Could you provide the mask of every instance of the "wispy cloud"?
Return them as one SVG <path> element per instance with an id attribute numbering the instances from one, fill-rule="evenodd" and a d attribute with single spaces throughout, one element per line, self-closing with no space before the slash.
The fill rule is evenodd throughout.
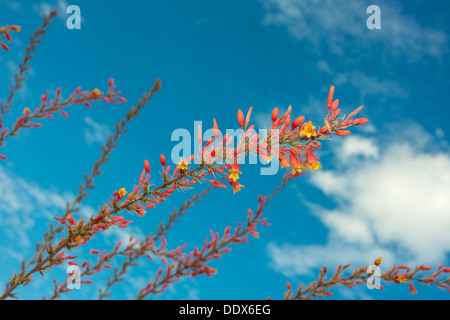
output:
<path id="1" fill-rule="evenodd" d="M 334 82 L 336 86 L 341 86 L 345 84 L 349 84 L 357 88 L 360 93 L 362 99 L 369 95 L 379 95 L 383 97 L 398 98 L 408 98 L 409 96 L 408 92 L 403 88 L 400 85 L 397 81 L 389 79 L 385 79 L 381 80 L 377 77 L 364 74 L 359 71 L 349 72 L 341 73 L 336 77 Z"/>
<path id="2" fill-rule="evenodd" d="M 17 11 L 19 11 L 21 8 L 22 7 L 19 1 L 17 0 L 6 0 L 2 1 L 6 6 L 12 10 Z"/>
<path id="3" fill-rule="evenodd" d="M 362 1 L 342 1 L 320 0 L 309 1 L 295 0 L 260 0 L 267 11 L 263 22 L 267 25 L 285 26 L 294 37 L 300 40 L 306 40 L 316 46 L 318 50 L 328 47 L 334 53 L 342 55 L 349 50 L 359 50 L 351 44 L 357 43 L 362 53 L 368 45 L 375 43 L 382 45 L 384 51 L 392 55 L 400 55 L 405 56 L 410 60 L 417 60 L 424 56 L 436 58 L 441 58 L 448 36 L 443 32 L 436 29 L 421 26 L 415 19 L 402 13 L 401 7 L 391 2 L 382 2 L 378 4 L 381 9 L 381 30 L 369 30 L 366 26 L 366 19 L 370 16 L 365 12 L 369 4 Z"/>
<path id="4" fill-rule="evenodd" d="M 0 224 L 5 235 L 12 240 L 17 242 L 20 246 L 25 247 L 30 245 L 29 233 L 33 228 L 38 219 L 43 219 L 49 221 L 53 220 L 54 216 L 58 215 L 65 210 L 65 204 L 73 195 L 66 193 L 60 195 L 58 192 L 41 188 L 38 184 L 24 180 L 8 170 L 0 166 Z"/>
<path id="5" fill-rule="evenodd" d="M 388 145 L 378 140 L 356 136 L 344 140 L 336 146 L 336 156 L 337 170 L 325 170 L 311 176 L 311 183 L 336 202 L 336 207 L 331 209 L 309 204 L 313 212 L 328 229 L 327 243 L 323 245 L 271 244 L 267 248 L 272 261 L 272 267 L 286 275 L 307 274 L 323 265 L 334 266 L 340 263 L 369 264 L 382 255 L 387 264 L 397 263 L 438 264 L 443 262 L 450 251 L 448 244 L 450 240 L 450 198 L 446 195 L 450 194 L 450 152 L 435 151 L 432 145 L 434 138 L 417 125 L 409 124 L 407 129 L 414 133 L 405 133 L 399 128 L 395 129 L 396 135 L 390 135 Z"/>
<path id="6" fill-rule="evenodd" d="M 55 0 L 57 1 L 49 2 L 44 2 L 34 3 L 33 6 L 33 10 L 40 15 L 43 15 L 44 13 L 48 15 L 52 10 L 58 10 L 58 16 L 62 21 L 66 21 L 67 17 L 68 17 L 66 11 L 68 6 L 69 6 L 67 2 L 64 0 Z"/>
<path id="7" fill-rule="evenodd" d="M 103 143 L 107 140 L 110 133 L 111 133 L 107 126 L 103 124 L 100 124 L 96 122 L 91 118 L 86 116 L 84 120 L 87 125 L 87 128 L 85 128 L 85 133 L 84 131 L 86 143 L 91 146 L 94 143 Z"/>

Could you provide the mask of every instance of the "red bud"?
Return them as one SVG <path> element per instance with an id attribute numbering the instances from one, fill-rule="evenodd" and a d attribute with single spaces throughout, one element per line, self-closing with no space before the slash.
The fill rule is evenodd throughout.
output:
<path id="1" fill-rule="evenodd" d="M 346 136 L 351 134 L 351 132 L 347 130 L 339 130 L 341 131 L 336 131 L 335 134 L 339 136 Z"/>
<path id="2" fill-rule="evenodd" d="M 146 161 L 145 159 L 144 164 L 145 170 L 149 175 L 150 171 L 150 165 L 147 159 Z"/>
<path id="3" fill-rule="evenodd" d="M 292 122 L 292 127 L 293 129 L 299 126 L 304 122 L 305 118 L 304 116 L 301 116 L 299 117 L 295 120 Z"/>
<path id="4" fill-rule="evenodd" d="M 163 167 L 167 166 L 166 165 L 166 159 L 164 155 L 162 153 L 160 156 L 160 161 Z"/>
<path id="5" fill-rule="evenodd" d="M 241 128 L 245 127 L 244 126 L 244 120 L 245 122 L 243 113 L 239 108 L 237 115 L 238 123 Z"/>
<path id="6" fill-rule="evenodd" d="M 279 108 L 275 107 L 272 112 L 272 117 L 271 115 L 272 121 L 273 122 L 275 122 L 278 117 L 278 109 Z"/>

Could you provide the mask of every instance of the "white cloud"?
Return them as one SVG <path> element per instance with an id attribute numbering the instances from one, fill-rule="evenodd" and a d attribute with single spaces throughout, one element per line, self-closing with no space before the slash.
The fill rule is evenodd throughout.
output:
<path id="1" fill-rule="evenodd" d="M 444 132 L 441 128 L 436 128 L 435 131 L 435 135 L 439 138 L 441 139 L 444 138 L 445 133 Z"/>
<path id="2" fill-rule="evenodd" d="M 28 234 L 33 228 L 37 219 L 45 219 L 50 222 L 54 216 L 59 215 L 64 212 L 66 202 L 74 195 L 66 194 L 60 195 L 55 191 L 43 189 L 35 183 L 29 182 L 0 167 L 0 224 L 4 233 L 12 240 L 17 242 L 20 246 L 25 247 L 30 245 Z"/>
<path id="3" fill-rule="evenodd" d="M 68 16 L 67 12 L 66 11 L 69 5 L 68 4 L 65 0 L 55 0 L 57 1 L 50 2 L 46 2 L 34 3 L 33 6 L 33 10 L 40 15 L 46 14 L 47 15 L 53 10 L 58 10 L 58 16 L 61 20 L 61 21 L 65 22 Z"/>
<path id="4" fill-rule="evenodd" d="M 368 4 L 362 1 L 341 1 L 319 0 L 308 1 L 298 0 L 260 0 L 267 11 L 263 22 L 267 25 L 274 25 L 285 26 L 294 37 L 300 40 L 305 39 L 317 47 L 325 42 L 332 52 L 343 55 L 345 51 L 344 48 L 351 50 L 358 50 L 353 46 L 348 44 L 358 43 L 362 48 L 372 43 L 379 43 L 383 45 L 384 50 L 394 55 L 405 55 L 411 60 L 417 60 L 424 56 L 441 58 L 448 36 L 440 30 L 423 27 L 416 22 L 412 17 L 403 14 L 400 7 L 391 2 L 382 2 L 378 4 L 381 9 L 381 30 L 369 30 L 366 26 L 366 21 L 369 16 L 366 12 Z"/>
<path id="5" fill-rule="evenodd" d="M 394 128 L 396 135 L 389 135 L 389 145 L 370 139 L 355 136 L 351 139 L 344 139 L 335 146 L 337 169 L 319 171 L 311 176 L 310 182 L 336 203 L 336 208 L 328 209 L 315 205 L 309 205 L 314 213 L 328 229 L 327 243 L 323 245 L 269 244 L 268 249 L 272 267 L 286 275 L 307 274 L 325 265 L 332 267 L 338 264 L 352 263 L 360 266 L 369 264 L 379 256 L 383 256 L 386 265 L 397 264 L 439 264 L 444 262 L 450 250 L 448 246 L 450 242 L 450 175 L 450 153 L 436 150 L 430 145 L 431 136 L 417 125 L 409 125 L 408 129 L 416 133 L 408 135 Z"/>
<path id="6" fill-rule="evenodd" d="M 353 72 L 348 72 L 339 74 L 336 78 L 334 82 L 336 86 L 340 86 L 347 83 L 352 85 L 357 88 L 360 93 L 362 98 L 368 95 L 378 95 L 384 97 L 389 97 L 408 98 L 409 96 L 408 92 L 403 88 L 402 88 L 398 82 L 389 79 L 385 79 L 381 80 L 374 76 L 368 76 L 358 71 Z"/>
<path id="7" fill-rule="evenodd" d="M 4 3 L 7 7 L 15 11 L 19 11 L 21 9 L 21 5 L 19 1 L 17 0 L 5 0 Z"/>
<path id="8" fill-rule="evenodd" d="M 381 249 L 377 247 L 361 248 L 353 247 L 349 247 L 339 243 L 339 241 L 332 241 L 326 246 L 315 245 L 305 246 L 298 246 L 290 244 L 285 244 L 279 245 L 275 243 L 270 243 L 267 248 L 268 253 L 272 260 L 270 264 L 272 268 L 285 275 L 291 277 L 298 275 L 317 276 L 318 269 L 324 267 L 333 268 L 338 265 L 348 262 L 353 262 L 355 266 L 366 265 L 371 265 L 376 257 L 381 256 L 390 258 L 390 253 L 386 250 Z"/>
<path id="9" fill-rule="evenodd" d="M 339 157 L 341 162 L 347 162 L 352 157 L 358 156 L 362 156 L 366 158 L 378 158 L 379 154 L 379 150 L 374 139 L 367 138 L 356 135 L 352 135 L 343 140 L 337 156 Z"/>
<path id="10" fill-rule="evenodd" d="M 92 145 L 94 143 L 102 143 L 106 142 L 111 132 L 110 131 L 106 125 L 97 123 L 93 119 L 89 117 L 85 117 L 85 122 L 88 126 L 85 130 L 85 139 L 88 145 Z"/>
<path id="11" fill-rule="evenodd" d="M 328 74 L 332 74 L 331 68 L 330 67 L 328 63 L 324 60 L 319 60 L 317 64 L 317 69 L 320 71 L 322 71 Z"/>
<path id="12" fill-rule="evenodd" d="M 33 10 L 37 12 L 40 15 L 46 14 L 47 16 L 54 8 L 49 3 L 45 2 L 41 2 L 39 3 L 34 3 L 33 6 Z"/>

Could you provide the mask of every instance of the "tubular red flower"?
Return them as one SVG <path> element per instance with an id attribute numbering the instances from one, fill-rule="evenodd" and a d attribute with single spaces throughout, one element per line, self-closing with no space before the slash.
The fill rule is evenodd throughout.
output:
<path id="1" fill-rule="evenodd" d="M 304 116 L 301 116 L 299 117 L 295 120 L 293 121 L 291 126 L 293 130 L 299 126 L 304 122 L 305 118 Z"/>
<path id="2" fill-rule="evenodd" d="M 423 270 L 427 271 L 432 269 L 432 267 L 430 266 L 423 266 L 423 265 L 419 268 L 422 270 Z"/>
<path id="3" fill-rule="evenodd" d="M 252 111 L 252 107 L 251 106 L 247 114 L 245 122 L 245 127 L 247 127 L 249 123 L 251 116 Z"/>
<path id="4" fill-rule="evenodd" d="M 285 113 L 279 120 L 279 125 L 283 125 L 289 116 L 290 115 L 292 106 L 290 104 L 288 108 L 288 109 Z"/>
<path id="5" fill-rule="evenodd" d="M 162 166 L 165 167 L 166 165 L 166 159 L 164 155 L 162 153 L 160 156 L 160 161 Z"/>
<path id="6" fill-rule="evenodd" d="M 330 109 L 332 107 L 333 97 L 334 92 L 335 88 L 334 86 L 331 86 L 329 92 L 327 103 L 327 108 Z"/>
<path id="7" fill-rule="evenodd" d="M 237 115 L 238 123 L 241 128 L 245 127 L 244 126 L 244 117 L 243 113 L 239 108 Z"/>
<path id="8" fill-rule="evenodd" d="M 62 224 L 66 224 L 66 221 L 63 219 L 56 217 L 53 218 Z"/>
<path id="9" fill-rule="evenodd" d="M 146 161 L 145 159 L 144 164 L 145 170 L 149 175 L 150 173 L 150 165 L 147 159 Z"/>
<path id="10" fill-rule="evenodd" d="M 272 112 L 271 118 L 273 123 L 274 122 L 277 120 L 278 116 L 278 112 L 279 112 L 277 107 L 275 107 Z"/>
<path id="11" fill-rule="evenodd" d="M 417 294 L 417 291 L 414 286 L 410 281 L 409 284 L 410 293 L 414 295 L 415 294 Z"/>
<path id="12" fill-rule="evenodd" d="M 13 25 L 9 27 L 9 30 L 14 30 L 12 31 L 19 32 L 21 29 L 21 27 L 17 25 Z"/>
<path id="13" fill-rule="evenodd" d="M 338 107 L 339 103 L 339 99 L 336 99 L 332 104 L 331 111 L 334 112 Z"/>
<path id="14" fill-rule="evenodd" d="M 309 164 L 311 164 L 317 162 L 317 160 L 313 153 L 311 152 L 307 152 L 307 159 Z"/>
<path id="15" fill-rule="evenodd" d="M 361 118 L 353 120 L 353 124 L 356 125 L 362 125 L 367 123 L 368 121 L 368 119 L 364 118 Z"/>
<path id="16" fill-rule="evenodd" d="M 212 184 L 220 188 L 222 188 L 226 189 L 227 187 L 227 186 L 218 181 L 214 180 L 209 180 Z"/>
<path id="17" fill-rule="evenodd" d="M 351 132 L 347 130 L 339 130 L 335 132 L 336 135 L 341 136 L 346 136 L 351 134 Z"/>

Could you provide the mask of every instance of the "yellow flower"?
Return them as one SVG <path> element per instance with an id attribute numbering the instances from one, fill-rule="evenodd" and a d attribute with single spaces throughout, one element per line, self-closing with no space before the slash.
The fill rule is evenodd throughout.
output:
<path id="1" fill-rule="evenodd" d="M 315 163 L 311 163 L 309 166 L 311 172 L 312 174 L 313 170 L 317 170 L 322 168 L 319 162 L 313 162 Z"/>
<path id="2" fill-rule="evenodd" d="M 81 243 L 83 240 L 81 236 L 78 236 L 74 238 L 74 241 L 78 243 Z"/>
<path id="3" fill-rule="evenodd" d="M 299 164 L 298 166 L 294 168 L 293 166 L 292 170 L 292 174 L 297 173 L 295 172 L 301 173 L 304 168 L 305 170 L 308 166 L 303 164 Z"/>
<path id="4" fill-rule="evenodd" d="M 119 191 L 119 197 L 122 198 L 127 194 L 127 190 L 126 192 L 125 188 L 121 188 Z"/>
<path id="5" fill-rule="evenodd" d="M 231 178 L 235 183 L 239 178 L 239 174 L 243 174 L 242 173 L 239 169 L 239 165 L 237 164 L 233 164 L 231 172 L 229 176 L 229 178 Z"/>
<path id="6" fill-rule="evenodd" d="M 181 160 L 177 166 L 178 170 L 187 170 L 188 168 L 188 166 L 185 160 Z"/>
<path id="7" fill-rule="evenodd" d="M 236 185 L 231 186 L 233 187 L 233 194 L 234 194 L 239 191 L 242 190 L 240 189 L 244 187 L 244 186 L 240 184 Z"/>
<path id="8" fill-rule="evenodd" d="M 100 93 L 99 89 L 95 88 L 92 92 L 92 95 L 95 96 L 99 96 L 100 94 Z"/>
<path id="9" fill-rule="evenodd" d="M 308 166 L 300 162 L 299 161 L 296 155 L 297 154 L 291 153 L 289 157 L 291 163 L 292 169 L 292 174 L 296 173 L 297 172 L 301 173 L 302 171 L 302 169 L 306 169 L 307 167 Z"/>
<path id="10" fill-rule="evenodd" d="M 263 160 L 265 164 L 266 162 L 269 163 L 272 161 L 272 155 L 267 154 L 263 156 L 262 154 L 261 157 Z"/>
<path id="11" fill-rule="evenodd" d="M 317 135 L 315 131 L 315 126 L 313 126 L 311 121 L 309 121 L 305 126 L 301 132 L 299 133 L 306 136 L 309 140 L 311 137 L 316 137 Z"/>
<path id="12" fill-rule="evenodd" d="M 259 232 L 255 231 L 252 231 L 251 233 L 254 238 L 257 239 L 259 238 Z"/>
<path id="13" fill-rule="evenodd" d="M 239 191 L 244 187 L 243 185 L 229 177 L 228 180 L 233 189 L 233 194 L 234 194 Z"/>
<path id="14" fill-rule="evenodd" d="M 23 114 L 26 115 L 27 115 L 31 113 L 30 109 L 27 107 L 25 109 L 24 107 Z"/>
<path id="15" fill-rule="evenodd" d="M 397 278 L 398 283 L 406 283 L 406 277 L 403 275 L 398 275 Z"/>
<path id="16" fill-rule="evenodd" d="M 375 265 L 380 265 L 381 264 L 383 260 L 382 261 L 382 257 L 378 257 L 375 261 Z"/>
<path id="17" fill-rule="evenodd" d="M 280 163 L 280 167 L 282 168 L 289 167 L 290 165 L 289 161 L 287 160 L 286 156 L 283 156 L 279 158 Z"/>

